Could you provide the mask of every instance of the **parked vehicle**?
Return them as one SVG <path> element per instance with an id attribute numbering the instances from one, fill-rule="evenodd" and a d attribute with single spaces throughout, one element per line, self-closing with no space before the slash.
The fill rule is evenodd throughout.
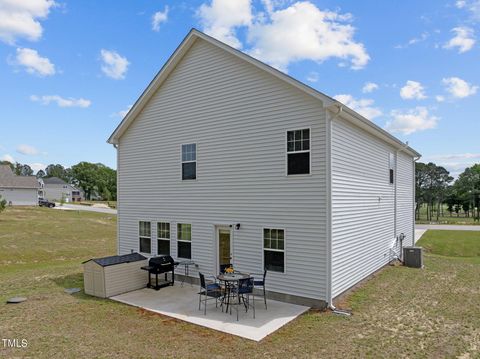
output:
<path id="1" fill-rule="evenodd" d="M 48 201 L 47 199 L 39 198 L 38 203 L 39 206 L 42 207 L 46 207 L 51 208 L 55 207 L 55 203 Z"/>

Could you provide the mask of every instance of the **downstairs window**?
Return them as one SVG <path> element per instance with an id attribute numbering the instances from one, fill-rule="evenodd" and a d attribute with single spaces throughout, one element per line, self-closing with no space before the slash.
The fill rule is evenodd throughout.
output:
<path id="1" fill-rule="evenodd" d="M 272 271 L 284 273 L 285 269 L 285 237 L 283 229 L 277 229 L 263 228 L 263 243 L 264 261 L 264 265 L 268 271 Z"/>

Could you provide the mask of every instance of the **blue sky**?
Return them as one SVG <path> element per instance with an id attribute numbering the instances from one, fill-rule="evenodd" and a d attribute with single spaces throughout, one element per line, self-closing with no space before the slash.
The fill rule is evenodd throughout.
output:
<path id="1" fill-rule="evenodd" d="M 12 159 L 39 168 L 52 162 L 70 166 L 80 161 L 101 162 L 116 168 L 115 150 L 105 142 L 130 105 L 134 102 L 191 28 L 195 27 L 274 66 L 317 89 L 340 100 L 405 141 L 424 155 L 424 159 L 443 164 L 455 174 L 472 164 L 480 161 L 480 70 L 480 47 L 477 37 L 480 33 L 480 0 L 364 1 L 213 0 L 185 1 L 71 1 L 31 0 L 23 2 L 0 0 L 0 95 L 2 106 L 0 146 L 0 159 Z"/>

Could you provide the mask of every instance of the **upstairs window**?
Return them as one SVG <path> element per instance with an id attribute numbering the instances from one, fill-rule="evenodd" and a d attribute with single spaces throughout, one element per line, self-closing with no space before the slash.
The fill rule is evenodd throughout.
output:
<path id="1" fill-rule="evenodd" d="M 166 222 L 160 222 L 158 223 L 157 224 L 157 251 L 158 255 L 170 255 L 170 223 Z"/>
<path id="2" fill-rule="evenodd" d="M 263 237 L 264 261 L 264 265 L 267 270 L 272 271 L 284 273 L 285 269 L 285 238 L 283 229 L 279 229 L 263 228 Z"/>
<path id="3" fill-rule="evenodd" d="M 191 224 L 177 223 L 177 240 L 178 250 L 177 257 L 187 259 L 191 259 Z"/>
<path id="4" fill-rule="evenodd" d="M 394 175 L 395 161 L 395 157 L 393 153 L 389 153 L 389 182 L 390 184 L 394 184 Z"/>
<path id="5" fill-rule="evenodd" d="M 182 144 L 182 180 L 196 180 L 196 144 Z"/>
<path id="6" fill-rule="evenodd" d="M 310 173 L 310 129 L 302 129 L 298 130 L 287 131 L 287 175 L 306 174 Z"/>
<path id="7" fill-rule="evenodd" d="M 139 224 L 139 251 L 143 253 L 151 253 L 151 224 L 150 222 L 140 221 Z"/>

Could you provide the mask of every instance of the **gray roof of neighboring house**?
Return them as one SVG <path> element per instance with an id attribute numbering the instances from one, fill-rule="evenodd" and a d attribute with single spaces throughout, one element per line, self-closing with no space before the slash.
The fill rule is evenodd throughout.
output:
<path id="1" fill-rule="evenodd" d="M 44 185 L 48 186 L 49 185 L 66 185 L 70 186 L 73 190 L 82 191 L 84 191 L 82 189 L 77 187 L 73 185 L 68 183 L 62 179 L 57 177 L 50 177 L 46 178 L 42 178 Z"/>
<path id="2" fill-rule="evenodd" d="M 44 184 L 59 184 L 64 185 L 68 183 L 66 182 L 60 178 L 56 177 L 49 177 L 45 178 L 44 176 L 43 180 Z"/>
<path id="3" fill-rule="evenodd" d="M 0 165 L 0 187 L 5 188 L 35 188 L 35 189 L 40 187 L 37 178 L 34 176 L 19 176 L 14 174 L 9 165 Z"/>

